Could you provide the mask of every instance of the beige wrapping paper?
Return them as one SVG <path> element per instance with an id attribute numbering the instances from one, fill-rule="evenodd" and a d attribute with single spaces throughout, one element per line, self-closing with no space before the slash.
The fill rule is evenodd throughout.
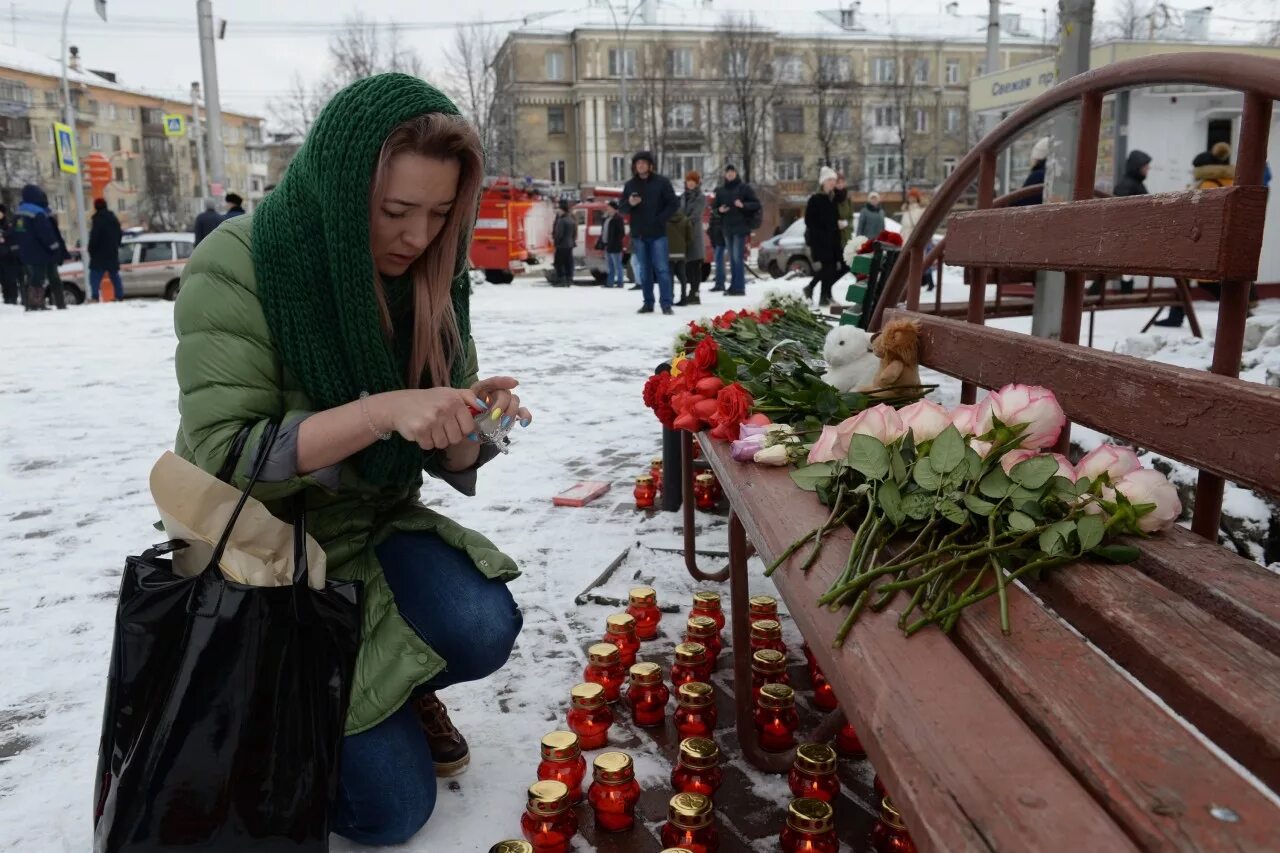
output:
<path id="1" fill-rule="evenodd" d="M 168 538 L 187 541 L 188 547 L 173 554 L 174 571 L 183 576 L 195 576 L 207 566 L 213 551 L 241 495 L 240 491 L 171 452 L 164 452 L 150 473 L 150 488 Z M 220 563 L 220 569 L 229 581 L 254 586 L 286 586 L 292 583 L 293 561 L 293 526 L 276 519 L 260 501 L 251 497 L 240 514 Z M 307 534 L 308 584 L 315 589 L 323 588 L 325 580 L 325 556 L 323 548 Z"/>

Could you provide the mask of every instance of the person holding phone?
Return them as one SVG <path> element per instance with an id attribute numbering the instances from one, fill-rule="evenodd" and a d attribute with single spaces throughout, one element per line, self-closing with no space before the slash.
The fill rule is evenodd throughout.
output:
<path id="1" fill-rule="evenodd" d="M 670 180 L 657 173 L 654 157 L 650 151 L 639 151 L 632 158 L 633 177 L 625 183 L 618 212 L 630 215 L 631 229 L 631 251 L 636 263 L 643 301 L 639 314 L 653 313 L 655 301 L 654 284 L 656 279 L 659 288 L 658 299 L 663 314 L 672 315 L 673 293 L 672 275 L 668 256 L 667 223 L 680 207 Z"/>

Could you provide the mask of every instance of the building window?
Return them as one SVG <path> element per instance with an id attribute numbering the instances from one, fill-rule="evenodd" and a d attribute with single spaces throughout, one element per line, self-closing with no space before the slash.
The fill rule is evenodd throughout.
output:
<path id="1" fill-rule="evenodd" d="M 899 153 L 896 148 L 887 147 L 874 149 L 869 154 L 867 166 L 868 178 L 871 181 L 899 180 L 901 176 L 901 161 Z"/>
<path id="2" fill-rule="evenodd" d="M 44 94 L 45 96 L 45 107 L 57 107 L 59 104 L 59 94 L 57 90 L 45 90 Z"/>
<path id="3" fill-rule="evenodd" d="M 0 80 L 0 100 L 10 101 L 19 104 L 29 104 L 31 100 L 31 96 L 30 91 L 24 83 L 20 81 L 10 80 Z"/>
<path id="4" fill-rule="evenodd" d="M 547 108 L 547 126 L 549 135 L 555 135 L 564 134 L 566 131 L 565 110 L 563 106 L 553 106 Z"/>
<path id="5" fill-rule="evenodd" d="M 819 72 L 821 80 L 827 82 L 847 82 L 851 77 L 850 58 L 846 56 L 826 54 L 819 57 Z"/>
<path id="6" fill-rule="evenodd" d="M 666 59 L 668 75 L 679 78 L 689 78 L 693 76 L 694 62 L 693 50 L 689 48 L 668 49 Z"/>
<path id="7" fill-rule="evenodd" d="M 924 108 L 915 108 L 913 126 L 916 133 L 924 134 L 928 132 L 928 111 Z"/>
<path id="8" fill-rule="evenodd" d="M 694 104 L 676 104 L 671 107 L 667 117 L 668 127 L 672 129 L 683 130 L 688 130 L 693 129 L 695 125 L 694 116 Z"/>
<path id="9" fill-rule="evenodd" d="M 611 131 L 621 131 L 623 128 L 623 119 L 622 115 L 623 111 L 621 102 L 611 102 L 609 105 L 609 126 Z M 637 129 L 637 117 L 641 110 L 634 103 L 630 105 L 627 117 L 628 129 L 633 130 Z"/>
<path id="10" fill-rule="evenodd" d="M 960 132 L 962 115 L 960 106 L 950 106 L 946 108 L 945 117 L 945 131 L 949 134 L 955 134 Z"/>
<path id="11" fill-rule="evenodd" d="M 114 170 L 114 180 L 118 183 L 123 183 L 125 179 L 124 178 L 124 171 L 122 167 L 116 167 Z"/>
<path id="12" fill-rule="evenodd" d="M 103 147 L 103 136 L 95 131 L 90 134 L 90 149 L 96 151 L 101 151 Z"/>
<path id="13" fill-rule="evenodd" d="M 563 160 L 553 160 L 550 164 L 550 179 L 552 183 L 558 184 L 562 184 L 566 182 L 566 162 Z"/>
<path id="14" fill-rule="evenodd" d="M 897 76 L 897 60 L 893 57 L 878 57 L 873 59 L 872 64 L 872 72 L 873 82 L 881 84 L 891 84 L 896 82 Z"/>
<path id="15" fill-rule="evenodd" d="M 629 177 L 629 167 L 628 158 L 623 155 L 612 155 L 610 162 L 610 180 L 616 182 L 625 182 Z"/>
<path id="16" fill-rule="evenodd" d="M 723 129 L 731 131 L 737 131 L 742 129 L 742 123 L 740 109 L 738 104 L 734 103 L 721 103 L 720 116 Z"/>
<path id="17" fill-rule="evenodd" d="M 929 69 L 930 64 L 928 58 L 916 58 L 913 63 L 914 71 L 914 81 L 919 84 L 927 84 L 929 81 Z"/>
<path id="18" fill-rule="evenodd" d="M 635 76 L 635 65 L 636 53 L 634 49 L 629 48 L 624 51 L 617 48 L 610 48 L 608 52 L 608 75 L 612 77 L 621 77 L 625 70 L 625 76 L 630 77 Z"/>
<path id="19" fill-rule="evenodd" d="M 112 102 L 108 102 L 106 105 L 106 118 L 113 121 L 118 119 L 118 108 L 116 104 Z"/>
<path id="20" fill-rule="evenodd" d="M 927 175 L 927 159 L 922 157 L 917 157 L 912 159 L 911 179 L 916 180 L 925 180 Z"/>
<path id="21" fill-rule="evenodd" d="M 828 165 L 841 176 L 848 177 L 851 173 L 851 163 L 850 158 L 846 157 L 832 159 Z"/>
<path id="22" fill-rule="evenodd" d="M 749 71 L 749 58 L 746 50 L 742 48 L 736 48 L 725 53 L 725 73 L 727 77 L 734 78 L 742 78 L 747 76 Z"/>
<path id="23" fill-rule="evenodd" d="M 704 172 L 705 154 L 673 154 L 664 157 L 664 174 L 671 176 L 674 183 L 678 184 L 683 187 L 681 183 L 684 175 L 691 171 Z"/>
<path id="24" fill-rule="evenodd" d="M 958 161 L 956 157 L 944 157 L 942 163 L 942 174 L 944 179 L 950 177 L 956 169 Z"/>
<path id="25" fill-rule="evenodd" d="M 110 149 L 113 153 L 121 150 L 122 140 L 119 135 L 113 135 L 110 137 L 111 141 L 111 147 Z"/>
<path id="26" fill-rule="evenodd" d="M 777 71 L 779 82 L 790 84 L 798 84 L 804 82 L 805 76 L 805 63 L 801 56 L 792 54 L 788 55 L 781 55 L 775 58 L 775 67 Z"/>
<path id="27" fill-rule="evenodd" d="M 875 127 L 884 128 L 896 128 L 899 124 L 899 111 L 897 107 L 893 105 L 882 105 L 874 107 L 874 118 L 873 122 Z"/>
<path id="28" fill-rule="evenodd" d="M 788 158 L 781 158 L 776 161 L 776 166 L 777 180 L 782 181 L 800 181 L 805 179 L 805 171 L 803 158 L 798 158 L 790 157 Z"/>
<path id="29" fill-rule="evenodd" d="M 797 106 L 780 106 L 775 109 L 775 132 L 797 134 L 804 133 L 804 108 Z"/>
<path id="30" fill-rule="evenodd" d="M 127 114 L 128 120 L 132 122 L 137 120 L 137 109 L 134 107 L 129 107 L 127 110 Z"/>
<path id="31" fill-rule="evenodd" d="M 823 113 L 824 125 L 828 131 L 850 131 L 852 128 L 852 114 L 850 109 L 846 107 L 838 108 L 826 108 Z"/>
<path id="32" fill-rule="evenodd" d="M 134 154 L 138 154 L 141 152 L 140 143 L 139 139 L 133 138 L 135 139 L 131 139 L 131 152 Z"/>
<path id="33" fill-rule="evenodd" d="M 558 81 L 564 79 L 564 53 L 557 51 L 550 51 L 545 56 L 545 66 L 546 78 L 549 80 Z"/>
<path id="34" fill-rule="evenodd" d="M 946 85 L 956 85 L 960 83 L 960 69 L 961 71 L 960 61 L 956 59 L 948 59 L 946 62 Z"/>
<path id="35" fill-rule="evenodd" d="M 986 72 L 986 65 L 985 60 L 978 62 L 976 66 L 975 72 L 975 76 L 983 76 Z"/>

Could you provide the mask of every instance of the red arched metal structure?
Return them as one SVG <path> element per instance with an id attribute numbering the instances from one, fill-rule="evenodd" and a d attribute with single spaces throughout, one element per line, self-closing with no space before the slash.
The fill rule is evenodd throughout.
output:
<path id="1" fill-rule="evenodd" d="M 925 245 L 966 188 L 977 179 L 977 209 L 993 208 L 997 155 L 1029 126 L 1064 106 L 1078 105 L 1079 116 L 1072 201 L 1093 199 L 1103 96 L 1112 91 L 1143 86 L 1183 83 L 1216 87 L 1244 93 L 1244 104 L 1236 156 L 1236 186 L 1261 186 L 1274 101 L 1280 98 L 1280 60 L 1213 52 L 1156 56 L 1113 64 L 1072 77 L 1017 110 L 979 142 L 941 187 L 903 248 L 903 259 L 893 271 L 870 323 L 872 330 L 880 327 L 885 307 L 899 304 L 905 296 L 908 310 L 918 309 Z M 1239 376 L 1250 281 L 1223 281 L 1211 371 L 1224 376 Z M 1201 470 L 1197 487 L 1193 530 L 1205 538 L 1216 539 L 1224 486 L 1221 476 Z M 1060 341 L 1078 345 L 1086 274 L 1067 271 Z M 968 322 L 983 324 L 988 268 L 975 266 L 969 293 Z M 963 402 L 974 402 L 977 388 L 967 384 L 962 391 Z"/>

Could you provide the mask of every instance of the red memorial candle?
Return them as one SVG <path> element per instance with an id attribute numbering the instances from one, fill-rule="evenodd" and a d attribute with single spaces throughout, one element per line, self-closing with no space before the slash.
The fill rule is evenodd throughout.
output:
<path id="1" fill-rule="evenodd" d="M 703 795 L 694 793 L 678 793 L 670 799 L 668 819 L 661 832 L 661 842 L 664 846 L 683 848 L 695 853 L 717 853 L 719 846 L 719 834 L 713 818 L 711 799 Z"/>
<path id="2" fill-rule="evenodd" d="M 712 666 L 708 652 L 705 646 L 696 642 L 677 644 L 675 651 L 675 658 L 671 672 L 671 678 L 672 688 L 678 689 L 682 684 L 692 681 L 710 682 Z"/>
<path id="3" fill-rule="evenodd" d="M 571 807 L 569 791 L 563 782 L 549 780 L 536 782 L 529 787 L 527 808 L 521 819 L 522 834 L 532 845 L 535 853 L 569 853 L 571 840 L 578 830 L 578 819 Z"/>
<path id="4" fill-rule="evenodd" d="M 628 596 L 629 602 L 626 612 L 635 619 L 635 632 L 638 639 L 643 641 L 653 639 L 658 636 L 658 628 L 662 615 L 656 601 L 656 592 L 651 586 L 631 588 Z"/>
<path id="5" fill-rule="evenodd" d="M 617 646 L 623 667 L 628 668 L 635 663 L 640 644 L 636 631 L 635 619 L 629 613 L 616 613 L 606 618 L 606 633 L 602 641 Z"/>
<path id="6" fill-rule="evenodd" d="M 588 792 L 588 798 L 594 811 L 596 828 L 606 832 L 621 832 L 631 829 L 635 822 L 635 810 L 641 793 L 640 788 L 634 777 L 634 768 L 632 758 L 625 752 L 606 752 L 596 757 L 593 766 L 594 780 Z"/>
<path id="7" fill-rule="evenodd" d="M 630 667 L 630 679 L 626 695 L 627 702 L 631 708 L 634 723 L 641 727 L 652 727 L 662 725 L 665 719 L 665 709 L 671 693 L 663 682 L 661 667 L 654 663 L 642 662 Z"/>
<path id="8" fill-rule="evenodd" d="M 841 785 L 837 773 L 837 752 L 827 744 L 813 743 L 804 743 L 797 748 L 796 757 L 788 778 L 790 790 L 796 798 L 818 799 L 828 803 L 834 803 L 838 797 Z"/>
<path id="9" fill-rule="evenodd" d="M 713 689 L 709 683 L 692 681 L 681 685 L 677 690 L 677 707 L 673 719 L 680 738 L 701 737 L 711 738 L 717 722 L 718 713 Z"/>
<path id="10" fill-rule="evenodd" d="M 580 802 L 583 797 L 582 785 L 586 771 L 586 762 L 581 752 L 579 738 L 576 734 L 566 731 L 555 731 L 544 736 L 541 742 L 541 760 L 537 770 L 538 780 L 553 780 L 563 782 L 568 789 L 572 803 Z"/>
<path id="11" fill-rule="evenodd" d="M 589 647 L 588 652 L 589 661 L 583 676 L 585 682 L 598 684 L 603 688 L 606 701 L 612 703 L 619 700 L 621 688 L 626 676 L 618 647 L 611 643 L 597 643 Z"/>
<path id="12" fill-rule="evenodd" d="M 581 683 L 571 689 L 571 706 L 567 714 L 568 728 L 579 736 L 580 748 L 588 750 L 601 748 L 606 744 L 608 731 L 614 720 L 614 716 L 605 699 L 603 686 L 592 683 Z"/>
<path id="13" fill-rule="evenodd" d="M 761 748 L 769 752 L 784 752 L 796 746 L 795 733 L 800 721 L 794 704 L 794 692 L 789 686 L 777 684 L 766 684 L 760 691 L 754 716 L 755 726 Z"/>
<path id="14" fill-rule="evenodd" d="M 839 853 L 839 843 L 834 830 L 832 805 L 821 800 L 809 798 L 797 798 L 789 804 L 787 822 L 781 833 L 781 853 Z"/>
<path id="15" fill-rule="evenodd" d="M 698 737 L 691 737 L 683 740 L 680 745 L 678 760 L 671 777 L 671 786 L 674 791 L 682 793 L 698 793 L 712 799 L 723 781 L 723 772 L 719 765 L 719 748 L 713 739 Z"/>

